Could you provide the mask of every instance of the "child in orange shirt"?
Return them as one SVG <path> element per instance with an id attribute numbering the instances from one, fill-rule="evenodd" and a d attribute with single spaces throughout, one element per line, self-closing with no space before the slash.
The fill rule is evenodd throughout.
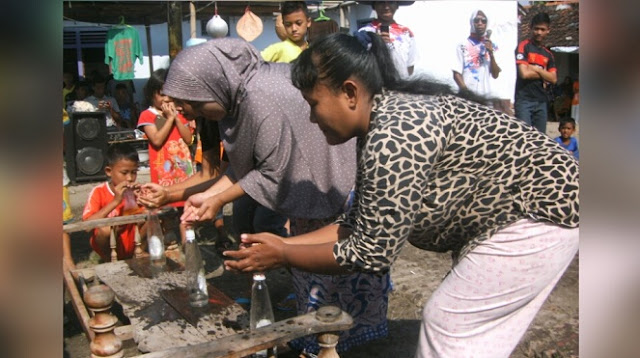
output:
<path id="1" fill-rule="evenodd" d="M 89 195 L 83 213 L 83 220 L 88 220 L 121 216 L 125 214 L 125 210 L 135 211 L 139 209 L 133 198 L 132 208 L 127 208 L 128 204 L 125 199 L 126 192 L 137 193 L 140 185 L 136 183 L 139 160 L 137 152 L 132 146 L 126 143 L 115 143 L 108 148 L 106 155 L 107 165 L 104 170 L 110 180 L 93 188 Z M 119 225 L 117 231 L 116 244 L 118 259 L 127 259 L 133 257 L 135 246 L 135 224 Z M 100 256 L 104 261 L 110 261 L 110 227 L 95 228 L 90 239 L 91 246 Z M 141 225 L 139 234 L 144 238 L 146 231 L 146 225 Z"/>

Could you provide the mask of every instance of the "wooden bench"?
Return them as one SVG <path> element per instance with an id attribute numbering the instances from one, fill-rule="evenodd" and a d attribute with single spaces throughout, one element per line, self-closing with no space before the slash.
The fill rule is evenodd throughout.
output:
<path id="1" fill-rule="evenodd" d="M 64 231 L 69 233 L 98 227 L 111 226 L 111 263 L 102 264 L 90 269 L 69 270 L 68 266 L 63 269 L 64 283 L 71 296 L 72 304 L 89 341 L 93 357 L 105 357 L 116 358 L 122 356 L 122 341 L 130 340 L 135 338 L 156 341 L 155 345 L 145 343 L 142 352 L 150 351 L 138 357 L 243 357 L 267 348 L 285 344 L 291 340 L 311 334 L 316 334 L 322 350 L 319 357 L 338 357 L 334 347 L 338 341 L 337 332 L 351 328 L 352 320 L 348 314 L 335 307 L 324 307 L 316 312 L 283 320 L 250 332 L 247 327 L 236 327 L 235 331 L 227 329 L 213 334 L 222 319 L 222 315 L 237 316 L 242 308 L 235 302 L 227 303 L 226 311 L 218 315 L 211 315 L 195 326 L 183 320 L 175 324 L 183 329 L 179 330 L 166 326 L 158 327 L 157 331 L 168 330 L 157 337 L 149 338 L 153 333 L 151 327 L 145 327 L 135 318 L 131 319 L 131 325 L 115 327 L 115 318 L 108 311 L 114 300 L 118 301 L 128 313 L 142 309 L 152 309 L 139 302 L 143 297 L 159 294 L 151 288 L 144 288 L 140 290 L 144 296 L 128 296 L 124 292 L 137 291 L 131 287 L 147 285 L 151 287 L 161 286 L 162 282 L 145 283 L 144 278 L 132 274 L 132 262 L 140 262 L 142 251 L 138 232 L 136 236 L 136 259 L 117 261 L 115 233 L 115 226 L 143 222 L 147 219 L 146 213 L 127 216 L 87 221 L 64 225 Z M 106 292 L 113 292 L 111 285 L 120 292 L 120 299 L 114 291 L 112 300 L 101 307 L 96 308 L 91 291 L 99 291 L 98 297 L 103 297 Z M 172 345 L 162 341 L 182 334 L 174 340 L 177 344 Z M 167 258 L 178 261 L 168 249 Z M 213 288 L 209 292 L 217 292 L 219 298 L 225 295 Z M 94 281 L 99 284 L 89 287 L 86 282 Z M 86 300 L 88 291 L 91 304 L 87 304 Z M 173 285 L 177 282 L 175 278 L 169 278 Z"/>

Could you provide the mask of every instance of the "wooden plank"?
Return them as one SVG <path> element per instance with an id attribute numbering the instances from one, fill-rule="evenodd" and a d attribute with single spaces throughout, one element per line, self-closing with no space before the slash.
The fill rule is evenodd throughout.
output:
<path id="1" fill-rule="evenodd" d="M 186 276 L 183 271 L 160 272 L 149 278 L 139 277 L 125 260 L 102 264 L 94 267 L 96 275 L 100 280 L 113 289 L 116 295 L 116 301 L 122 305 L 124 314 L 129 318 L 132 328 L 132 336 L 141 352 L 147 352 L 160 351 L 179 346 L 200 344 L 209 340 L 234 334 L 248 328 L 248 314 L 241 306 L 233 302 L 219 311 L 210 313 L 198 318 L 196 327 L 188 323 L 183 316 L 163 299 L 160 292 L 166 290 L 186 289 Z M 211 294 L 218 290 L 210 285 L 210 297 L 217 297 Z"/>
<path id="2" fill-rule="evenodd" d="M 63 267 L 63 276 L 64 284 L 71 296 L 72 301 L 72 305 L 80 321 L 82 327 L 89 341 L 93 341 L 95 334 L 89 327 L 88 322 L 90 318 L 89 313 L 79 292 L 78 288 L 74 279 L 71 274 L 71 271 L 67 267 Z"/>
<path id="3" fill-rule="evenodd" d="M 251 332 L 245 332 L 208 341 L 197 345 L 173 348 L 162 351 L 139 355 L 138 358 L 171 358 L 175 357 L 188 358 L 206 357 L 211 358 L 239 358 L 273 346 L 280 345 L 303 336 L 325 332 L 335 332 L 345 330 L 351 327 L 353 322 L 350 316 L 343 312 L 334 322 L 323 322 L 316 318 L 316 311 L 308 314 L 280 321 L 268 326 L 263 327 Z"/>
<path id="4" fill-rule="evenodd" d="M 75 278 L 79 277 L 79 274 L 83 276 L 86 282 L 92 282 L 95 276 L 95 272 L 93 268 L 77 268 L 73 270 L 70 270 L 73 277 Z"/>
<path id="5" fill-rule="evenodd" d="M 114 330 L 114 334 L 123 341 L 133 339 L 133 335 L 132 326 L 130 325 L 126 325 L 124 326 L 120 326 L 115 328 Z"/>
<path id="6" fill-rule="evenodd" d="M 172 61 L 182 49 L 182 4 L 177 1 L 168 1 L 167 5 L 168 33 L 169 41 L 169 52 L 170 60 Z"/>
<path id="7" fill-rule="evenodd" d="M 123 225 L 128 224 L 145 222 L 148 214 L 136 214 L 134 215 L 122 216 L 118 217 L 98 219 L 84 221 L 67 224 L 63 226 L 63 231 L 68 233 L 89 230 L 95 228 L 108 226 Z"/>
<path id="8" fill-rule="evenodd" d="M 140 214 L 136 214 L 116 217 L 98 219 L 76 222 L 64 225 L 63 226 L 63 231 L 68 233 L 87 230 L 100 227 L 131 224 L 134 223 L 141 223 L 147 221 L 147 213 Z M 159 209 L 158 214 L 161 220 L 177 214 L 177 209 L 170 207 L 164 207 Z"/>

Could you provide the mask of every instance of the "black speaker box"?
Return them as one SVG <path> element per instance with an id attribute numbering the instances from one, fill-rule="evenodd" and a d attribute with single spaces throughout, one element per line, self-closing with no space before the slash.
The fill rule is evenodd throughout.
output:
<path id="1" fill-rule="evenodd" d="M 67 173 L 72 184 L 82 181 L 92 181 L 105 180 L 106 176 L 103 169 L 106 165 L 106 153 L 108 145 L 108 138 L 106 128 L 106 113 L 102 112 L 73 112 L 70 117 L 70 124 L 64 127 L 64 155 Z"/>

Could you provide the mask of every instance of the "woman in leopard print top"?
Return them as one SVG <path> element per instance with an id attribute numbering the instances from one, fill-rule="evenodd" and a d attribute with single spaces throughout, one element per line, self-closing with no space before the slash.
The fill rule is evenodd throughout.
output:
<path id="1" fill-rule="evenodd" d="M 229 269 L 243 271 L 263 270 L 281 266 L 295 267 L 313 272 L 336 273 L 348 271 L 387 272 L 406 242 L 427 250 L 453 252 L 454 267 L 424 307 L 417 357 L 508 357 L 552 289 L 576 254 L 578 246 L 578 165 L 573 156 L 545 135 L 507 115 L 475 102 L 451 94 L 450 88 L 424 80 L 397 81 L 384 44 L 376 35 L 350 35 L 336 34 L 317 41 L 301 54 L 292 71 L 292 79 L 311 107 L 311 121 L 316 122 L 330 144 L 338 144 L 357 136 L 358 170 L 356 180 L 356 196 L 352 208 L 332 225 L 286 241 L 268 234 L 245 235 L 242 242 L 263 244 L 225 254 L 237 260 L 224 262 Z"/>

